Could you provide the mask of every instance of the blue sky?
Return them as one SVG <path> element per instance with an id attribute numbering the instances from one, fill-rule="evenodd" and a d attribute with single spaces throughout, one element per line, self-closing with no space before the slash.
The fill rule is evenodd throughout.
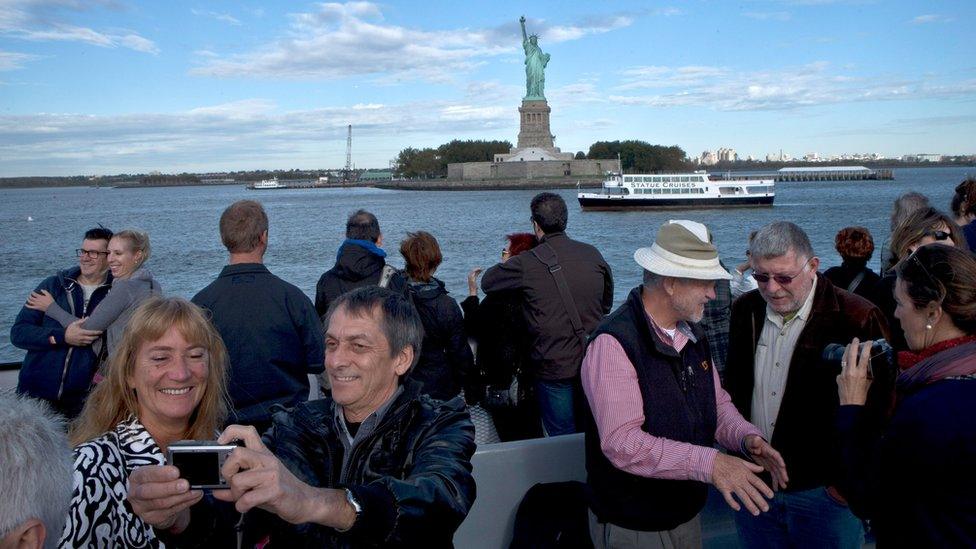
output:
<path id="1" fill-rule="evenodd" d="M 596 140 L 633 139 L 682 147 L 690 156 L 725 146 L 758 157 L 781 150 L 791 155 L 874 152 L 890 156 L 915 153 L 976 154 L 976 60 L 972 29 L 975 1 L 763 0 L 666 2 L 512 2 L 504 0 L 453 2 L 140 2 L 125 0 L 0 0 L 0 176 L 137 173 L 250 169 L 335 168 L 344 165 L 346 124 L 353 124 L 353 160 L 357 167 L 387 167 L 401 148 L 434 146 L 452 139 L 515 139 L 519 128 L 517 108 L 525 89 L 518 18 L 522 13 L 552 59 L 545 74 L 556 144 L 565 151 L 585 150 Z"/>

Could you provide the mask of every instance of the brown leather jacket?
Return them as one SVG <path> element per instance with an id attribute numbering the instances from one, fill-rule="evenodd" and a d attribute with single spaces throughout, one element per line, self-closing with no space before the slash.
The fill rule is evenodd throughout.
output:
<path id="1" fill-rule="evenodd" d="M 546 380 L 569 379 L 578 375 L 584 351 L 572 325 L 556 284 L 546 265 L 530 253 L 526 252 L 487 269 L 483 276 L 482 289 L 487 293 L 504 290 L 518 290 L 522 296 L 531 344 L 531 371 L 537 378 Z M 584 329 L 587 334 L 593 331 L 613 306 L 613 281 L 610 267 L 596 248 L 591 245 L 570 239 L 565 233 L 559 232 L 543 236 L 542 241 L 550 244 L 558 257 L 558 261 L 575 302 Z"/>
<path id="2" fill-rule="evenodd" d="M 836 379 L 840 372 L 840 364 L 826 365 L 821 359 L 824 347 L 830 343 L 848 344 L 855 336 L 863 341 L 889 337 L 887 325 L 882 312 L 867 300 L 836 287 L 819 273 L 811 315 L 798 340 L 791 359 L 784 393 L 771 443 L 784 457 L 790 480 L 788 490 L 801 490 L 838 484 L 841 477 L 839 446 L 835 429 L 835 419 L 839 403 Z M 740 413 L 750 421 L 755 370 L 754 361 L 756 346 L 765 321 L 766 303 L 757 289 L 736 299 L 732 307 L 728 357 L 726 363 L 725 386 Z M 875 371 L 876 378 L 869 394 L 868 407 L 879 414 L 884 414 L 890 406 L 895 371 Z"/>

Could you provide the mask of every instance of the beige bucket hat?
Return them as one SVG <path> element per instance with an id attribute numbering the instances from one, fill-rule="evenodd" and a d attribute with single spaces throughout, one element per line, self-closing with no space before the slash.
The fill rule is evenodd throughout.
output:
<path id="1" fill-rule="evenodd" d="M 717 249 L 711 242 L 711 235 L 704 224 L 688 220 L 670 220 L 659 228 L 655 241 L 652 246 L 638 249 L 634 254 L 635 261 L 643 268 L 653 273 L 663 276 L 704 280 L 729 280 L 733 277 L 720 265 Z"/>

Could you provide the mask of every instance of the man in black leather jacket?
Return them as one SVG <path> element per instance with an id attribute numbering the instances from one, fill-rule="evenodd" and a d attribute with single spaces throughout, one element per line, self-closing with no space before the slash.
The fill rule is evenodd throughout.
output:
<path id="1" fill-rule="evenodd" d="M 325 366 L 333 385 L 333 396 L 275 412 L 272 427 L 261 438 L 252 427 L 231 425 L 219 436 L 221 444 L 241 439 L 246 445 L 233 451 L 221 471 L 232 489 L 213 491 L 216 499 L 234 502 L 237 510 L 245 513 L 243 546 L 271 543 L 270 547 L 452 547 L 452 536 L 474 503 L 475 487 L 470 459 L 475 450 L 474 427 L 460 397 L 442 403 L 419 393 L 419 385 L 400 382 L 417 358 L 424 331 L 413 305 L 403 296 L 383 288 L 363 287 L 338 298 L 327 315 Z M 168 533 L 180 545 L 193 540 L 180 540 L 179 531 L 193 532 L 190 509 L 165 508 L 178 496 L 163 489 L 163 478 L 151 479 L 152 485 L 140 476 L 140 486 L 130 487 L 130 501 L 138 515 Z"/>

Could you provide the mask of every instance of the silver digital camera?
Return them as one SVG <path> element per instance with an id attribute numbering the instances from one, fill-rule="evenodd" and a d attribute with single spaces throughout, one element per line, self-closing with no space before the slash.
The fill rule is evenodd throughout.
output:
<path id="1" fill-rule="evenodd" d="M 229 487 L 221 472 L 222 467 L 230 454 L 238 446 L 234 444 L 223 445 L 213 441 L 184 440 L 170 444 L 167 450 L 167 463 L 178 468 L 180 472 L 180 477 L 189 481 L 191 489 L 225 489 Z"/>

